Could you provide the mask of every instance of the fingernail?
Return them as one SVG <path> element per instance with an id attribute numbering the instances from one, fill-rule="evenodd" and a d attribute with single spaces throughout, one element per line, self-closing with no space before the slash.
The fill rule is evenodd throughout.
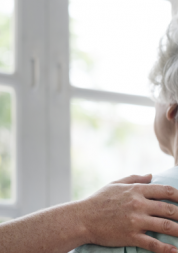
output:
<path id="1" fill-rule="evenodd" d="M 170 252 L 173 253 L 178 253 L 178 252 L 177 248 L 172 248 Z"/>

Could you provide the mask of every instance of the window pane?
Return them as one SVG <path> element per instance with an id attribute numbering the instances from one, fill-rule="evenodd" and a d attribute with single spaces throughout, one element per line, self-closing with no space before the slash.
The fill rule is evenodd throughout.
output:
<path id="1" fill-rule="evenodd" d="M 15 180 L 14 176 L 15 170 L 15 137 L 14 106 L 14 98 L 13 91 L 11 90 L 7 90 L 2 87 L 0 87 L 0 199 L 13 199 L 15 196 L 14 188 Z"/>
<path id="2" fill-rule="evenodd" d="M 70 0 L 69 11 L 70 16 L 71 52 L 71 59 L 70 80 L 72 85 L 87 88 L 98 89 L 126 93 L 144 95 L 148 95 L 148 75 L 157 55 L 157 50 L 160 38 L 164 34 L 171 19 L 171 6 L 168 1 L 158 0 L 136 0 L 132 1 L 128 0 Z"/>
<path id="3" fill-rule="evenodd" d="M 114 180 L 133 174 L 141 174 L 156 173 L 174 166 L 173 158 L 170 157 L 161 152 L 153 130 L 154 108 L 150 108 L 146 107 L 129 105 L 104 103 L 99 103 L 77 100 L 73 100 L 71 104 L 71 108 L 72 126 L 71 130 L 72 144 L 71 148 L 72 162 L 72 175 L 73 199 L 76 200 L 87 196 L 106 184 Z"/>
<path id="4" fill-rule="evenodd" d="M 0 217 L 0 223 L 2 223 L 12 220 L 12 218 L 6 217 Z"/>
<path id="5" fill-rule="evenodd" d="M 0 71 L 3 72 L 12 72 L 14 68 L 14 18 L 13 20 L 14 14 L 14 0 L 0 0 Z"/>

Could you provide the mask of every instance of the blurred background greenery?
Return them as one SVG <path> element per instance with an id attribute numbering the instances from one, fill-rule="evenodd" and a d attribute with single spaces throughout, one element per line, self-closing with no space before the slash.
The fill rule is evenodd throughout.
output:
<path id="1" fill-rule="evenodd" d="M 12 179 L 13 171 L 13 137 L 14 139 L 13 132 L 13 123 L 12 117 L 13 119 L 12 110 L 13 106 L 12 102 L 13 100 L 11 92 L 5 90 L 2 85 L 2 89 L 0 86 L 0 199 L 10 199 L 12 196 L 12 183 L 13 177 Z M 12 62 L 13 56 L 13 16 L 12 12 L 3 12 L 0 7 L 0 72 L 8 72 L 12 71 L 13 66 Z"/>
<path id="2" fill-rule="evenodd" d="M 13 136 L 12 131 L 12 98 L 10 93 L 6 92 L 1 92 L 0 90 L 0 198 L 3 199 L 10 199 L 12 196 L 11 188 L 12 184 L 12 174 L 13 176 L 12 167 L 13 163 L 12 154 L 13 150 L 12 143 Z"/>
<path id="3" fill-rule="evenodd" d="M 13 36 L 13 18 L 12 13 L 3 13 L 1 10 L 0 12 L 0 70 L 4 72 L 11 72 L 13 69 L 13 41 L 14 43 Z"/>

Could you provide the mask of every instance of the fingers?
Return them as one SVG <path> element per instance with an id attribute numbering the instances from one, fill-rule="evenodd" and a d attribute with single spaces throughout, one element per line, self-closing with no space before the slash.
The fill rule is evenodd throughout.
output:
<path id="1" fill-rule="evenodd" d="M 170 200 L 174 202 L 178 202 L 178 190 L 170 186 L 164 185 L 153 185 L 149 184 L 151 185 L 143 185 L 141 191 L 146 198 L 150 199 L 154 199 L 165 200 L 165 199 Z"/>
<path id="2" fill-rule="evenodd" d="M 137 239 L 138 243 L 138 247 L 140 247 L 155 253 L 177 253 L 177 248 L 171 245 L 163 243 L 147 235 L 144 234 L 137 237 L 139 238 Z"/>
<path id="3" fill-rule="evenodd" d="M 149 218 L 145 218 L 145 230 L 150 231 L 157 232 L 159 233 L 173 236 L 178 237 L 178 225 L 177 223 L 170 220 L 154 217 L 147 217 Z"/>
<path id="4" fill-rule="evenodd" d="M 175 205 L 163 202 L 158 201 L 148 200 L 147 210 L 149 215 L 154 216 L 168 218 L 174 220 L 178 220 L 178 207 Z"/>
<path id="5" fill-rule="evenodd" d="M 151 174 L 147 174 L 149 175 L 142 176 L 136 175 L 132 175 L 128 177 L 122 179 L 114 182 L 112 183 L 120 183 L 131 184 L 138 183 L 147 184 L 151 182 L 152 176 Z"/>

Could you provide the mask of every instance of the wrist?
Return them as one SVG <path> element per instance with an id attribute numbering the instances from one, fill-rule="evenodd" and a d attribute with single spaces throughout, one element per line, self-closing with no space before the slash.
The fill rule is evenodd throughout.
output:
<path id="1" fill-rule="evenodd" d="M 56 208 L 57 207 L 52 208 L 52 212 L 49 212 L 53 215 L 52 216 L 57 218 L 58 222 L 57 224 L 55 219 L 55 223 L 51 226 L 53 227 L 57 226 L 57 233 L 59 238 L 58 243 L 60 246 L 61 251 L 58 252 L 68 252 L 78 247 L 87 243 L 86 228 L 84 221 L 84 215 L 85 215 L 83 211 L 85 205 L 81 202 L 83 201 L 77 201 L 75 202 L 68 203 L 61 205 L 60 205 Z"/>
<path id="2" fill-rule="evenodd" d="M 77 209 L 78 224 L 78 228 L 79 236 L 83 242 L 83 243 L 80 245 L 89 243 L 91 242 L 90 237 L 89 229 L 88 224 L 87 226 L 89 220 L 88 209 L 87 201 L 85 200 L 81 200 L 76 203 Z"/>

